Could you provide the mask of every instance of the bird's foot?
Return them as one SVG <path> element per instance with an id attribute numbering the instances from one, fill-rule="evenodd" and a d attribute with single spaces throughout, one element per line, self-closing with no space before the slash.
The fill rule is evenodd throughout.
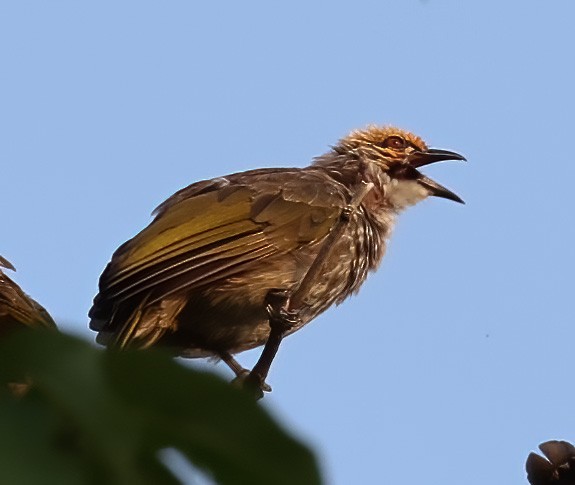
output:
<path id="1" fill-rule="evenodd" d="M 294 327 L 301 323 L 298 311 L 289 309 L 290 292 L 286 290 L 276 289 L 271 289 L 266 296 L 266 311 L 268 314 L 270 327 L 283 335 Z"/>
<path id="2" fill-rule="evenodd" d="M 346 205 L 342 210 L 341 215 L 340 213 L 340 218 L 342 222 L 346 223 L 350 221 L 353 214 L 357 209 L 358 208 L 351 206 L 353 205 Z"/>
<path id="3" fill-rule="evenodd" d="M 259 375 L 247 370 L 245 370 L 238 374 L 236 378 L 232 381 L 232 385 L 242 389 L 253 395 L 256 400 L 263 398 L 265 392 L 271 392 L 272 388 Z"/>
<path id="4" fill-rule="evenodd" d="M 252 370 L 248 372 L 242 369 L 236 369 L 237 378 L 233 382 L 255 396 L 256 400 L 263 398 L 264 392 L 271 392 L 271 387 L 265 382 L 269 369 L 283 336 L 296 326 L 301 323 L 298 312 L 289 309 L 290 297 L 290 292 L 278 289 L 273 289 L 268 292 L 265 301 L 265 307 L 268 317 L 270 328 L 270 334 L 260 358 Z"/>

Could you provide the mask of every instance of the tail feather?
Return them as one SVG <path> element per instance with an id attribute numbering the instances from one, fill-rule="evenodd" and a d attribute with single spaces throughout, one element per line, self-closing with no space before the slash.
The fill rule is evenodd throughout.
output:
<path id="1" fill-rule="evenodd" d="M 142 299 L 136 307 L 129 306 L 129 302 L 125 302 L 115 309 L 108 318 L 99 318 L 100 313 L 96 304 L 90 314 L 90 328 L 99 332 L 95 341 L 108 347 L 127 348 L 147 348 L 157 343 L 165 334 L 174 332 L 177 328 L 177 318 L 186 303 L 186 299 L 181 297 L 172 297 L 152 304 L 148 303 L 149 298 Z"/>

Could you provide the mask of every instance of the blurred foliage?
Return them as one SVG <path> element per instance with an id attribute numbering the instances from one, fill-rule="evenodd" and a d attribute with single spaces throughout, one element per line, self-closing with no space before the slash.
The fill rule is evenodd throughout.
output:
<path id="1" fill-rule="evenodd" d="M 160 457 L 161 450 L 174 448 L 220 484 L 317 484 L 321 482 L 315 461 L 311 453 L 279 427 L 248 393 L 234 388 L 214 375 L 187 369 L 163 354 L 155 351 L 123 352 L 103 351 L 75 338 L 54 332 L 38 330 L 17 332 L 0 342 L 0 483 L 25 485 L 130 484 L 173 484 L 180 483 Z M 12 396 L 7 383 L 33 381 L 32 387 L 20 398 Z"/>

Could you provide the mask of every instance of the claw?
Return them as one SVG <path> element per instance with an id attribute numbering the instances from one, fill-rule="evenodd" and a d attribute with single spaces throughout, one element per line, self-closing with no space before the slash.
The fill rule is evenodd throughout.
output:
<path id="1" fill-rule="evenodd" d="M 246 370 L 232 380 L 232 385 L 238 388 L 240 388 L 248 392 L 253 395 L 256 400 L 263 398 L 265 392 L 271 392 L 272 390 L 271 386 L 270 386 L 257 375 Z"/>
<path id="2" fill-rule="evenodd" d="M 290 330 L 295 326 L 301 323 L 298 311 L 290 310 L 288 309 L 290 294 L 287 290 L 274 289 L 269 291 L 266 297 L 266 310 L 269 317 L 270 327 L 276 327 L 284 333 Z"/>

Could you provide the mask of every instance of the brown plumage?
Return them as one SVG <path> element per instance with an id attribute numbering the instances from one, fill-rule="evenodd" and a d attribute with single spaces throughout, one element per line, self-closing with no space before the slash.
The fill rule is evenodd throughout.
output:
<path id="1" fill-rule="evenodd" d="M 565 441 L 560 441 L 552 440 L 538 445 L 546 458 L 544 458 L 534 453 L 529 454 L 526 464 L 526 468 L 530 484 L 535 485 L 575 485 L 575 448 L 572 444 Z"/>
<path id="2" fill-rule="evenodd" d="M 56 326 L 54 322 L 46 310 L 39 304 L 22 291 L 23 290 L 0 269 L 0 336 L 4 335 L 8 332 L 16 328 L 25 327 L 38 327 L 55 328 Z M 0 266 L 14 271 L 14 267 L 5 259 L 0 256 Z"/>
<path id="3" fill-rule="evenodd" d="M 15 330 L 26 328 L 45 328 L 56 329 L 56 324 L 46 310 L 34 300 L 24 293 L 22 289 L 0 269 L 0 340 Z M 20 397 L 26 394 L 30 387 L 31 383 L 29 379 L 26 379 L 22 382 L 12 382 L 7 385 L 13 395 Z M 6 268 L 15 271 L 15 267 L 0 255 L 0 268 Z"/>
<path id="4" fill-rule="evenodd" d="M 420 173 L 417 168 L 428 163 L 449 159 L 464 160 L 461 155 L 441 150 L 429 150 L 421 138 L 397 128 L 372 127 L 353 132 L 307 168 L 273 168 L 248 171 L 195 183 L 179 191 L 159 206 L 150 225 L 116 251 L 100 279 L 100 291 L 90 312 L 91 328 L 99 332 L 98 341 L 108 345 L 140 347 L 159 345 L 172 347 L 178 355 L 189 357 L 221 356 L 229 363 L 225 356 L 263 345 L 270 333 L 266 303 L 271 290 L 284 290 L 288 296 L 295 292 L 330 232 L 338 223 L 359 186 L 369 183 L 374 185 L 351 216 L 321 269 L 321 277 L 315 279 L 297 311 L 298 319 L 286 333 L 292 333 L 329 307 L 357 291 L 369 272 L 377 268 L 385 252 L 385 246 L 398 212 L 432 194 L 461 202 L 456 195 Z"/>

